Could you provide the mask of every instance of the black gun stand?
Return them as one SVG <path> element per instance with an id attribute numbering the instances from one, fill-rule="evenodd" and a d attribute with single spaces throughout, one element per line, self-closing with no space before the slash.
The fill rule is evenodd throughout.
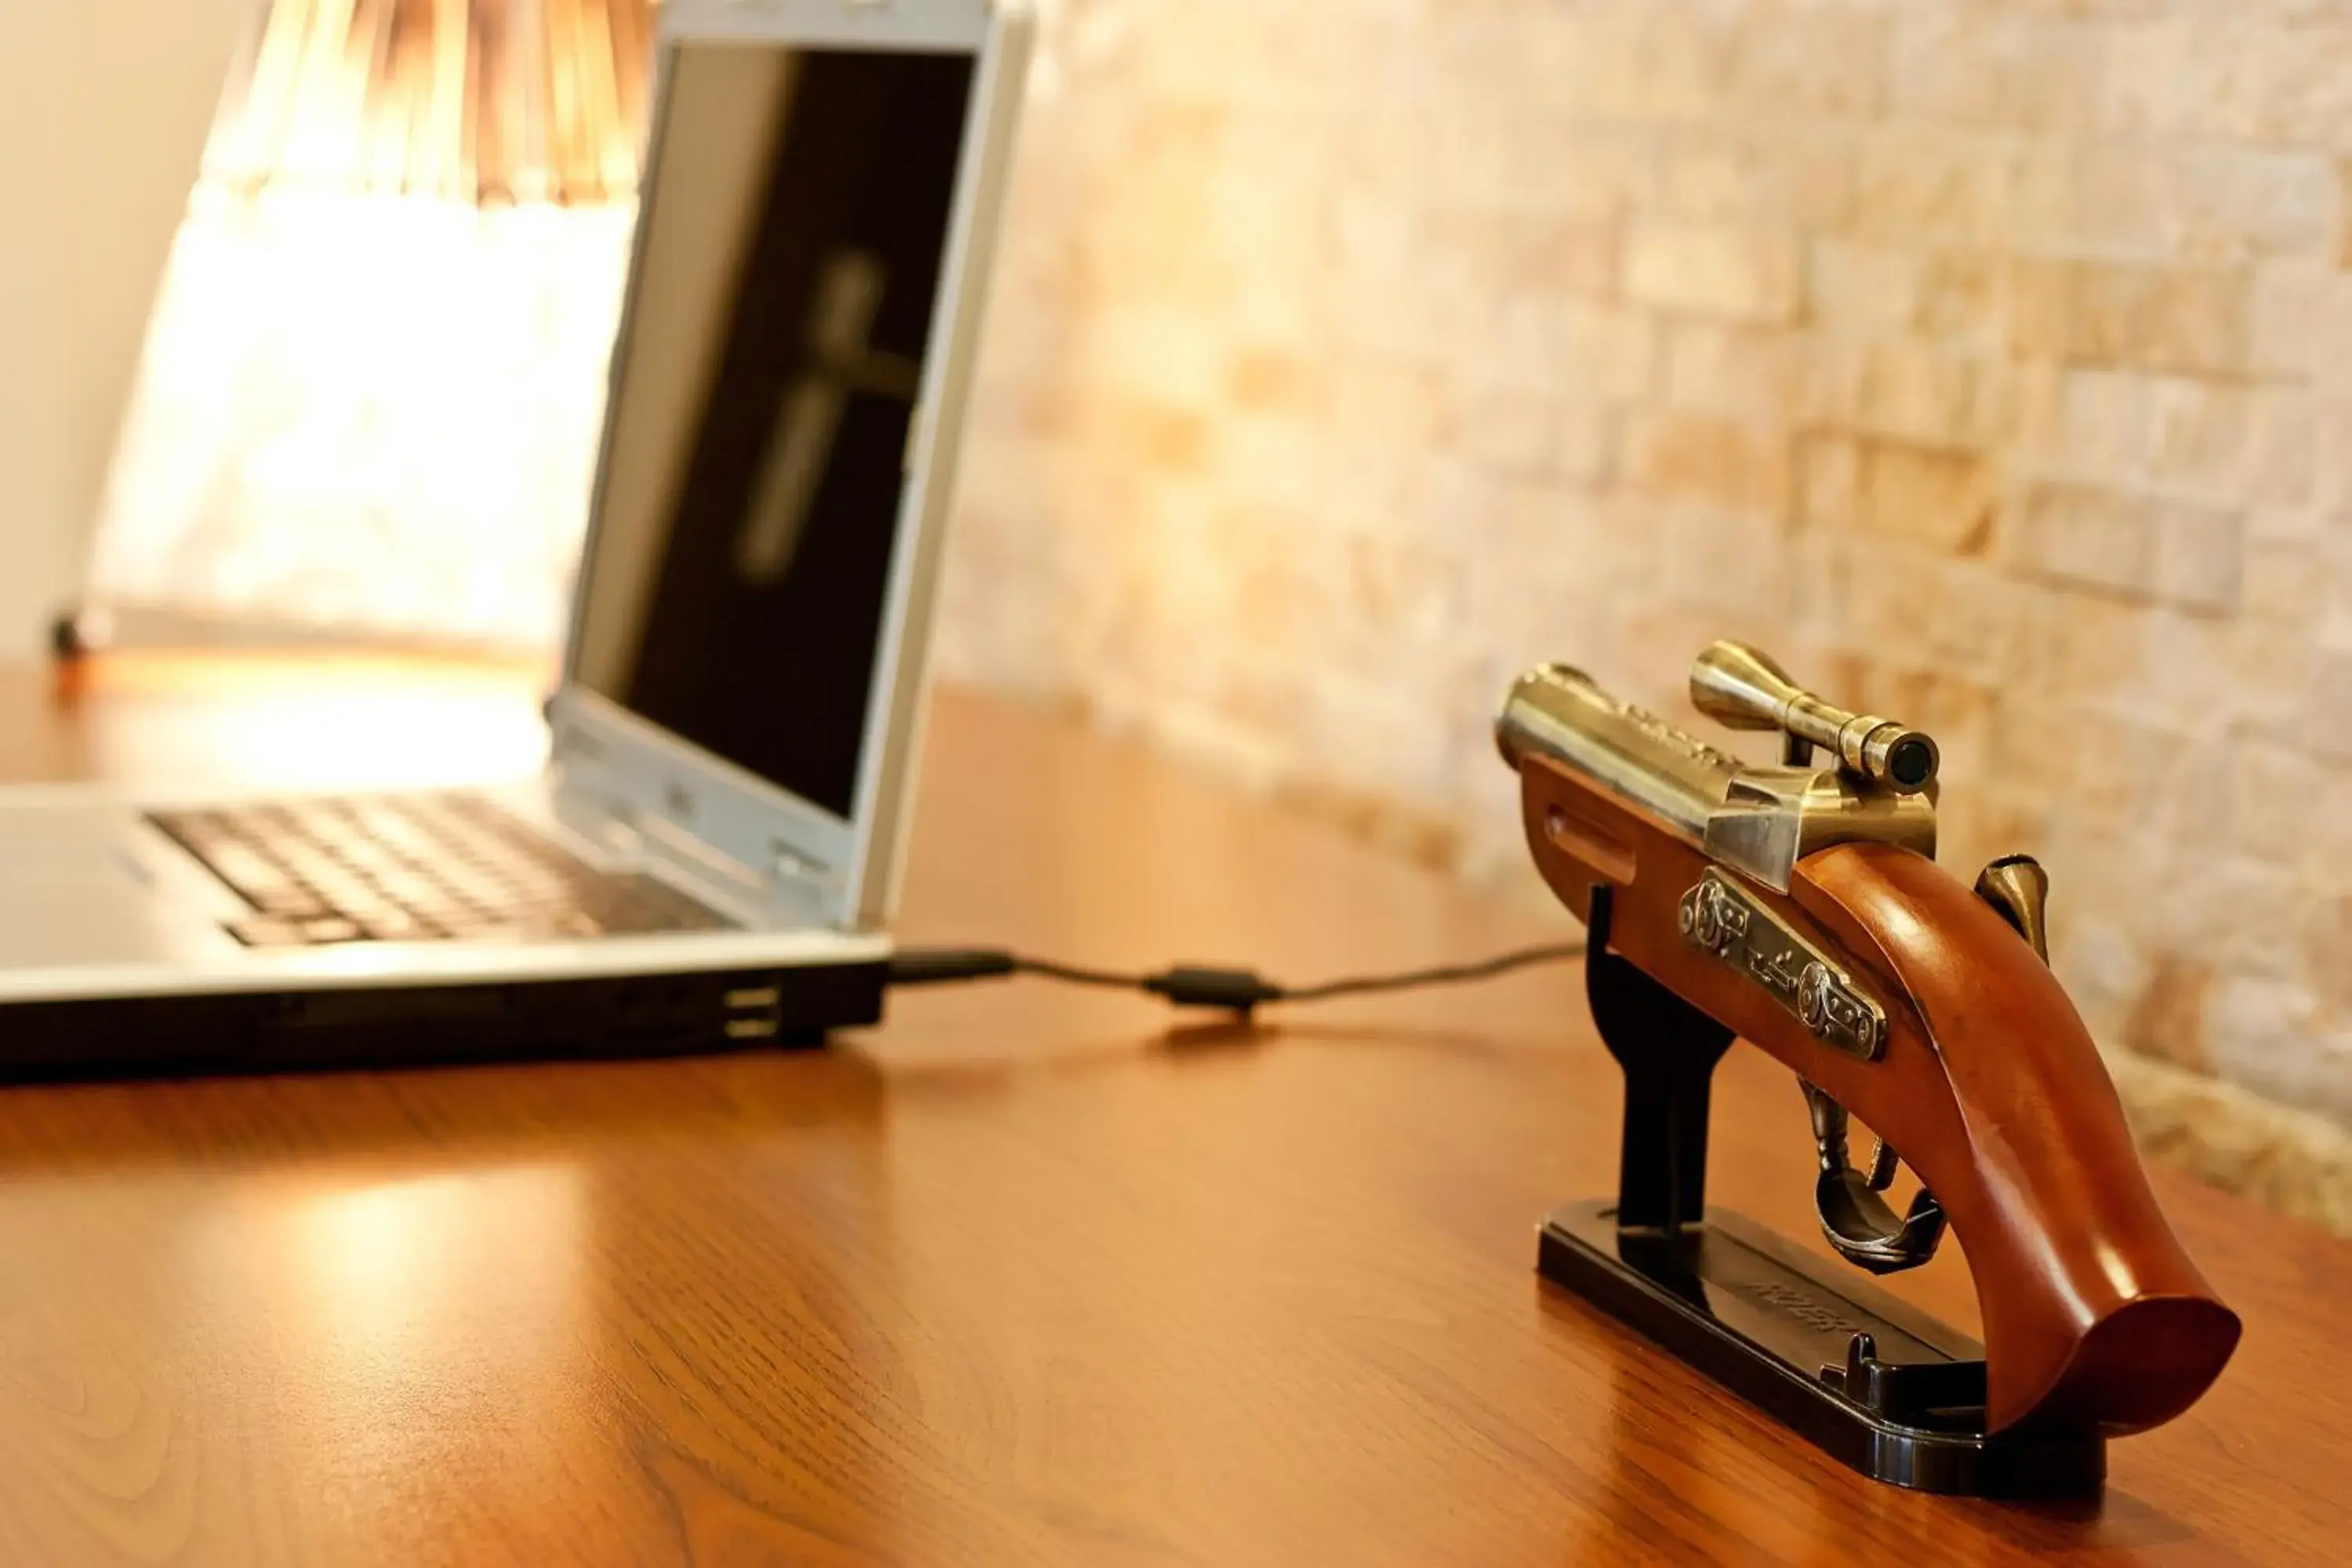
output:
<path id="1" fill-rule="evenodd" d="M 1733 1034 L 1609 950 L 1612 889 L 1597 887 L 1589 911 L 1588 997 L 1597 1028 L 1625 1075 L 1625 1108 L 1618 1199 L 1575 1204 L 1553 1213 L 1542 1229 L 1538 1269 L 1855 1469 L 1882 1481 L 1934 1493 L 1986 1497 L 2064 1496 L 2096 1492 L 2105 1472 L 2104 1440 L 2081 1432 L 1985 1433 L 1983 1348 L 1731 1212 L 1706 1210 L 1704 1198 L 1711 1075 Z"/>

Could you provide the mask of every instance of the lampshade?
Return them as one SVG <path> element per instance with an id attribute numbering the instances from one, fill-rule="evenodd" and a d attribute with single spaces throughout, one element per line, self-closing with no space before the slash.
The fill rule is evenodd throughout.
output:
<path id="1" fill-rule="evenodd" d="M 427 195 L 476 204 L 534 202 L 576 205 L 633 195 L 637 179 L 652 24 L 650 0 L 276 0 L 244 67 L 230 84 L 205 164 L 206 178 L 224 189 L 250 194 L 276 184 Z"/>
<path id="2" fill-rule="evenodd" d="M 609 353 L 626 265 L 646 108 L 654 12 L 649 0 L 274 0 L 227 88 L 160 289 L 99 519 L 86 597 L 99 610 L 151 611 L 228 626 L 543 650 L 559 637 L 590 487 Z"/>

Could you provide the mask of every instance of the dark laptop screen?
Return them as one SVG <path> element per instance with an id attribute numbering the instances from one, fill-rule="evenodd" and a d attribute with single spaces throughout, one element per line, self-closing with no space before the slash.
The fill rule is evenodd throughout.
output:
<path id="1" fill-rule="evenodd" d="M 973 68 L 971 57 L 711 44 L 677 49 L 647 186 L 647 211 L 604 462 L 603 504 L 585 571 L 572 678 L 653 722 L 844 817 L 851 814 L 874 682 L 916 404 L 934 313 Z"/>

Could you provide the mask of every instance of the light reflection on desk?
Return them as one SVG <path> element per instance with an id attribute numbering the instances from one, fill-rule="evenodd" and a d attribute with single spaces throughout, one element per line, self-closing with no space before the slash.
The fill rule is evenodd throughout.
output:
<path id="1" fill-rule="evenodd" d="M 351 1466 L 370 1487 L 450 1485 L 446 1466 L 461 1465 L 468 1484 L 529 1482 L 535 1445 L 507 1428 L 511 1412 L 577 1404 L 588 1379 L 584 1268 L 589 1260 L 586 1192 L 578 1166 L 549 1163 L 293 1193 L 284 1184 L 235 1195 L 194 1237 L 194 1270 L 236 1301 L 253 1339 L 242 1350 L 265 1368 L 284 1402 L 278 1419 L 291 1418 L 335 1447 L 337 1468 Z"/>

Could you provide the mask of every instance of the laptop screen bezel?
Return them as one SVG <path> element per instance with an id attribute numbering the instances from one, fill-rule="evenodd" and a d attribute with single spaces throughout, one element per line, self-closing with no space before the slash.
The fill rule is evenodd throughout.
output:
<path id="1" fill-rule="evenodd" d="M 547 707 L 559 791 L 601 817 L 615 817 L 736 877 L 759 880 L 830 923 L 872 925 L 887 919 L 895 898 L 927 667 L 932 584 L 950 494 L 1027 37 L 1025 10 L 980 0 L 898 0 L 887 6 L 848 0 L 666 0 L 656 53 L 654 99 L 636 232 L 614 348 L 603 436 L 560 682 Z M 676 734 L 580 683 L 581 631 L 600 531 L 647 237 L 659 209 L 658 169 L 679 50 L 703 45 L 967 54 L 974 61 L 935 315 L 930 327 L 880 630 L 851 811 L 845 817 Z"/>

